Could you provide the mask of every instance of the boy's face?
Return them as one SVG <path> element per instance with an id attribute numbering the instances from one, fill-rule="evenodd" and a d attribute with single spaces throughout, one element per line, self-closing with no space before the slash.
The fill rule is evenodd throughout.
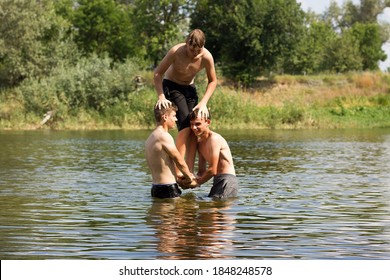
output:
<path id="1" fill-rule="evenodd" d="M 165 114 L 164 117 L 165 120 L 167 124 L 169 129 L 171 129 L 175 127 L 177 119 L 176 116 L 176 112 L 172 110 L 173 111 L 169 111 L 171 112 Z"/>
<path id="2" fill-rule="evenodd" d="M 198 55 L 202 53 L 203 49 L 203 47 L 200 47 L 202 48 L 196 46 L 190 45 L 187 41 L 187 53 L 189 57 L 194 58 L 198 56 Z"/>
<path id="3" fill-rule="evenodd" d="M 205 119 L 200 117 L 196 117 L 196 118 L 190 121 L 192 131 L 193 131 L 195 135 L 199 137 L 200 136 L 204 134 L 208 129 L 210 122 L 210 120 L 205 120 Z"/>

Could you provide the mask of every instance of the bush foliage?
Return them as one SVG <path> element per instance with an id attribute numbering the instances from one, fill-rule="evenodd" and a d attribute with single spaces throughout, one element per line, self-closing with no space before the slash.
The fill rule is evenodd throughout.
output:
<path id="1" fill-rule="evenodd" d="M 378 69 L 378 62 L 387 58 L 380 46 L 388 39 L 388 26 L 377 24 L 376 17 L 390 2 L 377 0 L 362 0 L 360 4 L 349 2 L 341 8 L 334 2 L 323 15 L 304 12 L 296 0 L 241 0 L 235 1 L 183 0 L 133 1 L 111 0 L 1 0 L 0 6 L 0 120 L 3 124 L 22 120 L 34 122 L 49 110 L 55 112 L 57 119 L 74 118 L 88 121 L 99 116 L 118 127 L 135 126 L 150 126 L 154 123 L 150 113 L 156 96 L 152 85 L 144 86 L 134 79 L 141 75 L 145 81 L 152 81 L 150 71 L 163 56 L 172 44 L 183 41 L 190 28 L 202 28 L 206 35 L 206 46 L 213 54 L 219 75 L 242 89 L 249 89 L 258 82 L 259 74 L 268 77 L 268 83 L 272 86 L 274 75 L 291 74 L 282 78 L 297 83 L 293 75 L 326 73 L 335 74 Z M 249 94 L 245 98 L 217 90 L 209 105 L 215 110 L 214 115 L 224 126 L 237 125 L 230 117 L 234 115 L 244 123 L 252 123 L 261 126 L 276 127 L 280 124 L 294 126 L 305 121 L 309 115 L 306 108 L 285 101 L 283 109 L 277 106 L 258 107 Z M 355 84 L 364 91 L 369 91 L 376 82 L 369 77 L 362 77 Z M 333 115 L 347 114 L 340 102 L 332 111 Z M 333 86 L 339 83 L 330 77 L 320 82 Z M 222 94 L 223 98 L 219 99 L 217 94 Z"/>

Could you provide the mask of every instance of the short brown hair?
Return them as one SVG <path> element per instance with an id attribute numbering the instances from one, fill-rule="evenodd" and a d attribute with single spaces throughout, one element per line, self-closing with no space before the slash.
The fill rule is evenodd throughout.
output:
<path id="1" fill-rule="evenodd" d="M 189 118 L 190 116 L 190 120 L 195 120 L 197 117 L 199 113 L 199 109 L 197 108 L 191 112 Z M 211 116 L 210 111 L 209 111 L 205 119 L 206 120 L 211 120 Z"/>
<path id="2" fill-rule="evenodd" d="M 168 114 L 172 111 L 175 111 L 175 113 L 178 109 L 176 105 L 172 103 L 166 108 L 165 109 L 162 105 L 160 110 L 158 106 L 155 106 L 154 111 L 154 116 L 157 123 L 159 123 L 161 121 L 162 117 L 164 114 Z"/>
<path id="3" fill-rule="evenodd" d="M 186 42 L 187 43 L 191 46 L 194 47 L 203 48 L 205 44 L 205 36 L 202 30 L 198 29 L 193 29 L 195 30 L 191 31 L 187 37 Z"/>

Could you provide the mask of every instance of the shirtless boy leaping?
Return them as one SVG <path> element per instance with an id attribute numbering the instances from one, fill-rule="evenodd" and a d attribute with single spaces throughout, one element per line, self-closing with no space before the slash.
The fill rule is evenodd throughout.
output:
<path id="1" fill-rule="evenodd" d="M 191 132 L 189 119 L 189 115 L 195 108 L 199 109 L 200 114 L 205 116 L 208 114 L 207 103 L 214 91 L 217 85 L 217 81 L 213 57 L 209 51 L 204 47 L 205 41 L 204 33 L 199 29 L 194 29 L 188 36 L 185 43 L 178 44 L 171 48 L 158 66 L 154 72 L 154 83 L 158 98 L 156 106 L 161 107 L 165 107 L 172 102 L 178 107 L 177 117 L 178 119 L 177 124 L 179 132 L 176 141 L 176 145 L 181 155 L 186 158 L 190 170 L 192 171 L 195 159 L 196 149 L 196 140 Z M 198 105 L 198 95 L 194 83 L 195 75 L 205 68 L 208 81 L 207 87 L 203 97 Z M 188 144 L 188 151 L 186 147 Z"/>

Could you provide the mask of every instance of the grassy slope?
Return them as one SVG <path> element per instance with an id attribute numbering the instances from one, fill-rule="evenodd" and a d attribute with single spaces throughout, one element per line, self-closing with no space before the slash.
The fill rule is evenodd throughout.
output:
<path id="1" fill-rule="evenodd" d="M 299 76 L 277 76 L 270 80 L 259 80 L 254 88 L 237 92 L 230 90 L 230 95 L 236 94 L 236 98 L 230 96 L 230 103 L 234 103 L 234 106 L 227 104 L 226 97 L 228 87 L 222 87 L 219 91 L 226 91 L 220 101 L 215 95 L 210 103 L 211 108 L 215 103 L 217 108 L 228 108 L 229 115 L 238 114 L 237 122 L 226 116 L 223 111 L 219 112 L 219 121 L 222 127 L 228 126 L 235 127 L 282 128 L 335 128 L 358 127 L 390 127 L 390 74 L 376 73 L 353 73 L 345 75 Z"/>
<path id="2" fill-rule="evenodd" d="M 214 128 L 271 128 L 275 129 L 308 128 L 351 128 L 390 127 L 390 74 L 377 73 L 353 73 L 342 75 L 297 76 L 277 76 L 270 79 L 259 79 L 251 89 L 237 89 L 222 80 L 216 91 L 209 102 L 209 106 L 212 113 Z M 128 100 L 105 110 L 103 114 L 83 109 L 77 110 L 64 110 L 41 128 L 68 129 L 129 129 L 150 128 L 154 126 L 152 110 L 156 97 L 152 84 L 151 75 L 146 73 L 146 87 L 138 92 L 129 94 Z M 10 93 L 0 95 L 0 129 L 37 129 L 43 117 L 25 110 L 23 99 Z M 204 81 L 197 81 L 199 94 L 204 92 Z"/>

